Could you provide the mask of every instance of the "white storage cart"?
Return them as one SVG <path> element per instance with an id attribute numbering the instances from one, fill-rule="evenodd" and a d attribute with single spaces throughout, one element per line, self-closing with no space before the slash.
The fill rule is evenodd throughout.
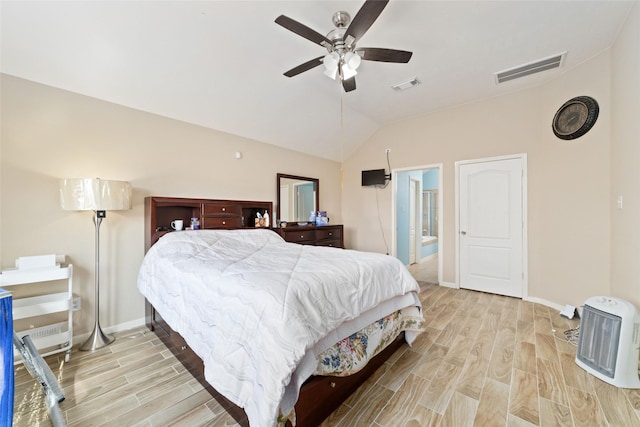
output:
<path id="1" fill-rule="evenodd" d="M 67 320 L 44 325 L 15 332 L 20 338 L 28 334 L 35 347 L 40 351 L 46 348 L 47 352 L 40 353 L 42 357 L 66 351 L 65 360 L 69 361 L 71 354 L 73 333 L 72 320 L 72 306 L 73 294 L 72 288 L 73 266 L 69 264 L 59 264 L 59 266 L 52 267 L 25 269 L 13 269 L 3 270 L 0 276 L 0 286 L 9 291 L 13 291 L 12 287 L 34 283 L 41 283 L 66 280 L 68 284 L 65 292 L 43 292 L 39 295 L 13 299 L 13 317 L 14 323 L 18 320 L 64 312 Z M 20 359 L 16 359 L 16 363 L 22 362 Z"/>

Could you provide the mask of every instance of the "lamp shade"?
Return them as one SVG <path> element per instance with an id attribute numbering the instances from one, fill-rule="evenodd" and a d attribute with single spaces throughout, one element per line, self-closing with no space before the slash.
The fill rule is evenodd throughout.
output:
<path id="1" fill-rule="evenodd" d="M 131 203 L 132 193 L 130 183 L 125 181 L 103 180 L 98 178 L 92 179 L 73 179 L 68 178 L 60 180 L 60 198 L 62 210 L 92 210 L 96 211 L 119 210 L 124 210 L 131 209 Z"/>

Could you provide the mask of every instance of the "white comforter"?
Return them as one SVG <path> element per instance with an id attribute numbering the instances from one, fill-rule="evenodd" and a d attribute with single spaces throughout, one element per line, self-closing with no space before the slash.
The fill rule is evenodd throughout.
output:
<path id="1" fill-rule="evenodd" d="M 279 410 L 290 411 L 295 400 L 281 407 L 285 390 L 291 380 L 292 374 L 308 350 L 326 335 L 345 322 L 398 295 L 418 294 L 418 284 L 398 260 L 386 255 L 323 247 L 305 246 L 288 243 L 271 230 L 204 230 L 175 232 L 165 235 L 149 250 L 142 264 L 138 280 L 138 289 L 152 303 L 168 324 L 185 338 L 191 347 L 204 360 L 206 380 L 219 392 L 246 411 L 251 427 L 270 427 L 276 424 Z"/>

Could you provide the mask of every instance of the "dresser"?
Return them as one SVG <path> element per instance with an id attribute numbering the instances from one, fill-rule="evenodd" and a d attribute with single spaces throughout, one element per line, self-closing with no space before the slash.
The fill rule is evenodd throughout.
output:
<path id="1" fill-rule="evenodd" d="M 323 226 L 290 226 L 283 228 L 277 228 L 273 230 L 277 232 L 288 242 L 310 245 L 321 246 L 326 246 L 344 248 L 343 225 L 327 225 Z"/>

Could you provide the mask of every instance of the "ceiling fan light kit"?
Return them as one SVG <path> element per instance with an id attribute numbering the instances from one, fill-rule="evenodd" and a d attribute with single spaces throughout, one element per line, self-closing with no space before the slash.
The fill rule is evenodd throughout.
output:
<path id="1" fill-rule="evenodd" d="M 349 67 L 350 69 L 355 70 L 360 66 L 362 60 L 360 56 L 356 53 L 352 52 L 347 52 L 344 57 L 344 65 Z"/>
<path id="2" fill-rule="evenodd" d="M 395 63 L 407 63 L 412 56 L 412 52 L 392 49 L 378 48 L 356 48 L 356 43 L 367 31 L 386 7 L 388 0 L 367 0 L 356 14 L 353 21 L 347 12 L 341 11 L 335 13 L 332 18 L 335 28 L 325 36 L 306 26 L 284 15 L 279 16 L 274 22 L 310 41 L 327 49 L 328 53 L 323 56 L 308 61 L 283 73 L 288 77 L 292 77 L 323 64 L 325 68 L 324 74 L 335 80 L 339 77 L 345 93 L 356 89 L 355 77 L 362 60 Z"/>
<path id="3" fill-rule="evenodd" d="M 329 53 L 325 55 L 323 59 L 323 63 L 325 68 L 324 74 L 329 77 L 335 80 L 337 76 L 338 72 L 338 68 L 340 60 L 340 57 L 338 53 L 334 51 Z"/>

